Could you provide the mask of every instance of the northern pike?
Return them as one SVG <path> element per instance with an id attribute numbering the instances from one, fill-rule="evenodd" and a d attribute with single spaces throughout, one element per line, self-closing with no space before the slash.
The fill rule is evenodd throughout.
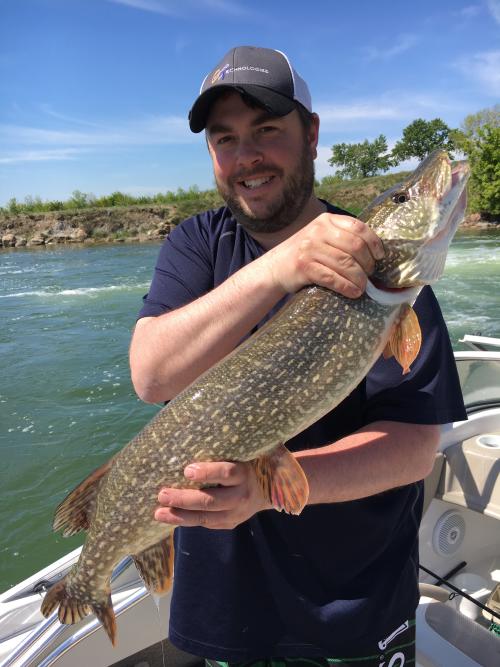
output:
<path id="1" fill-rule="evenodd" d="M 377 266 L 366 293 L 358 299 L 349 299 L 327 289 L 313 285 L 299 290 L 268 323 L 200 377 L 161 410 L 126 447 L 84 481 L 57 507 L 53 527 L 67 536 L 83 530 L 89 531 L 78 561 L 68 575 L 49 589 L 42 603 L 42 612 L 46 617 L 57 607 L 61 623 L 74 623 L 94 611 L 114 645 L 117 627 L 110 594 L 110 576 L 120 560 L 130 554 L 149 591 L 163 594 L 171 585 L 173 564 L 173 528 L 153 519 L 160 488 L 193 486 L 182 474 L 186 465 L 198 461 L 252 461 L 263 494 L 276 509 L 299 515 L 308 500 L 308 485 L 303 470 L 283 444 L 333 409 L 359 384 L 382 353 L 394 354 L 406 373 L 419 348 L 419 327 L 411 306 L 423 285 L 436 281 L 443 271 L 448 247 L 465 210 L 468 168 L 464 162 L 453 168 L 445 152 L 437 151 L 424 160 L 412 175 L 374 200 L 360 217 L 381 237 L 386 253 Z"/>

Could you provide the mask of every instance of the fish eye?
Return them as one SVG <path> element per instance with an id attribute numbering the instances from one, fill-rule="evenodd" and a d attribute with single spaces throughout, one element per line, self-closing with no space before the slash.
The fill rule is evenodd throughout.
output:
<path id="1" fill-rule="evenodd" d="M 407 202 L 410 198 L 409 194 L 406 192 L 397 192 L 399 193 L 395 193 L 392 197 L 392 199 L 395 203 L 400 204 Z"/>

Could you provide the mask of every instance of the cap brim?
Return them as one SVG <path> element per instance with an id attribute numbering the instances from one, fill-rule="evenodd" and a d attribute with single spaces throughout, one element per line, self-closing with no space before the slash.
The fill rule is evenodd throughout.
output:
<path id="1" fill-rule="evenodd" d="M 211 106 L 217 97 L 223 92 L 229 90 L 234 90 L 247 95 L 252 98 L 270 112 L 278 116 L 283 116 L 291 112 L 296 106 L 295 101 L 288 97 L 262 86 L 250 84 L 220 84 L 210 88 L 204 92 L 198 97 L 189 113 L 189 124 L 192 132 L 198 133 L 205 129 Z"/>

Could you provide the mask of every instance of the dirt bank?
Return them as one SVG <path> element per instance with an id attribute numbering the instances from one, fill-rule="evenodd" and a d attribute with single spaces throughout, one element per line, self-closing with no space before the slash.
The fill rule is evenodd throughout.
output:
<path id="1" fill-rule="evenodd" d="M 47 245 L 61 243 L 90 243 L 115 241 L 145 241 L 162 239 L 181 219 L 174 204 L 161 206 L 146 206 L 118 207 L 42 213 L 7 215 L 0 217 L 0 247 L 4 248 Z"/>

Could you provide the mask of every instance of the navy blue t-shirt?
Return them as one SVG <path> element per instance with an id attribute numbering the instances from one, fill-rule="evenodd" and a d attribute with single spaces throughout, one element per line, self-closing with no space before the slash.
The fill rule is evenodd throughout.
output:
<path id="1" fill-rule="evenodd" d="M 418 601 L 417 581 L 418 533 L 422 504 L 423 483 L 415 483 L 356 501 L 307 506 L 298 518 L 273 511 L 262 511 L 233 530 L 213 530 L 202 528 L 178 528 L 175 532 L 175 576 L 170 619 L 170 640 L 183 650 L 212 659 L 239 661 L 268 657 L 359 656 L 413 615 Z M 448 334 L 437 302 L 430 288 L 423 289 L 415 305 L 423 335 L 423 347 L 409 374 L 404 376 L 394 359 L 378 361 L 363 382 L 334 410 L 286 444 L 291 451 L 327 445 L 378 419 L 433 425 L 466 418 Z M 234 220 L 227 207 L 190 217 L 170 233 L 161 249 L 150 290 L 139 316 L 155 316 L 182 306 L 216 287 L 243 266 L 261 255 L 265 250 Z M 331 213 L 346 213 L 329 205 Z"/>

